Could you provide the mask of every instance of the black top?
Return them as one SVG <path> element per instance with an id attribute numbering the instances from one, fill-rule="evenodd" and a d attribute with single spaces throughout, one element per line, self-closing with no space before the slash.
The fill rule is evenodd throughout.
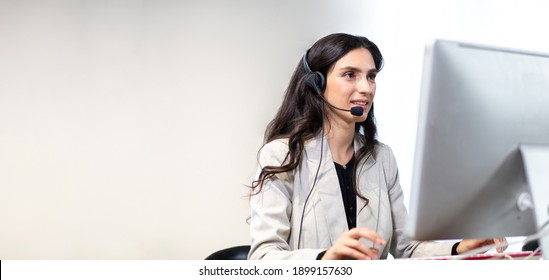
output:
<path id="1" fill-rule="evenodd" d="M 354 155 L 347 164 L 343 165 L 334 162 L 338 177 L 344 206 L 345 210 L 348 227 L 350 229 L 356 227 L 356 194 L 354 188 L 353 171 L 354 161 Z"/>

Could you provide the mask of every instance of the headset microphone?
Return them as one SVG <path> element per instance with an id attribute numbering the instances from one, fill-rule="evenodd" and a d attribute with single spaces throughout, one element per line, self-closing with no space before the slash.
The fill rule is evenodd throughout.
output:
<path id="1" fill-rule="evenodd" d="M 320 95 L 323 101 L 331 107 L 338 110 L 349 112 L 353 115 L 356 116 L 362 116 L 364 111 L 362 107 L 360 106 L 355 106 L 350 108 L 352 109 L 349 110 L 340 108 L 335 106 L 330 103 L 321 95 Z"/>
<path id="2" fill-rule="evenodd" d="M 349 110 L 340 108 L 335 106 L 331 104 L 326 100 L 322 94 L 322 90 L 325 85 L 325 79 L 322 73 L 318 71 L 312 71 L 309 66 L 307 61 L 307 57 L 308 51 L 303 55 L 303 65 L 306 73 L 305 82 L 309 86 L 320 96 L 323 101 L 331 107 L 338 110 L 349 112 L 355 116 L 362 116 L 364 112 L 363 108 L 359 106 L 354 106 Z"/>
<path id="3" fill-rule="evenodd" d="M 364 112 L 363 108 L 359 106 L 356 106 L 351 108 L 350 113 L 355 116 L 362 116 Z"/>

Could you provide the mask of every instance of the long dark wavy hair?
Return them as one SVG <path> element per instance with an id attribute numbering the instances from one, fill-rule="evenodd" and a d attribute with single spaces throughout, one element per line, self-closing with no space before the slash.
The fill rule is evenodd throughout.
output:
<path id="1" fill-rule="evenodd" d="M 279 173 L 288 172 L 297 168 L 301 160 L 305 142 L 323 131 L 323 125 L 324 111 L 327 106 L 314 90 L 306 84 L 305 77 L 307 73 L 301 59 L 300 60 L 287 87 L 283 101 L 275 117 L 267 126 L 264 137 L 264 145 L 276 139 L 287 138 L 289 150 L 281 166 L 264 166 L 256 180 L 252 182 L 252 195 L 259 193 L 263 186 L 264 182 Z M 335 33 L 319 39 L 307 52 L 307 61 L 311 71 L 317 71 L 327 77 L 328 72 L 338 60 L 354 49 L 363 48 L 368 49 L 374 60 L 375 66 L 378 72 L 383 68 L 383 57 L 377 46 L 365 37 L 341 33 Z M 355 156 L 355 162 L 359 163 L 366 157 L 374 152 L 374 148 L 377 143 L 377 128 L 375 122 L 373 103 L 364 122 L 356 123 L 355 132 L 363 145 Z M 359 193 L 357 184 L 355 184 L 355 193 L 368 204 L 368 200 Z M 354 164 L 353 177 L 356 181 L 355 176 L 358 164 Z"/>

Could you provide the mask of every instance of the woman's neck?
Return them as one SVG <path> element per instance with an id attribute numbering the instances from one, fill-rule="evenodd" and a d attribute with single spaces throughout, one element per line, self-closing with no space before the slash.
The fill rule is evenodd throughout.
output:
<path id="1" fill-rule="evenodd" d="M 342 165 L 347 164 L 351 159 L 354 153 L 354 135 L 355 129 L 354 124 L 351 125 L 347 123 L 340 123 L 336 121 L 329 122 L 325 122 L 325 128 L 327 141 L 334 161 Z"/>

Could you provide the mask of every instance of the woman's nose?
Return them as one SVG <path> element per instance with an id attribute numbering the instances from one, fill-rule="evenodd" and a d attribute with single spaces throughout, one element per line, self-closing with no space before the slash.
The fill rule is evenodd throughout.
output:
<path id="1" fill-rule="evenodd" d="M 366 78 L 364 78 L 357 82 L 357 90 L 361 93 L 365 94 L 369 94 L 372 93 L 373 87 L 374 87 L 372 83 Z"/>

